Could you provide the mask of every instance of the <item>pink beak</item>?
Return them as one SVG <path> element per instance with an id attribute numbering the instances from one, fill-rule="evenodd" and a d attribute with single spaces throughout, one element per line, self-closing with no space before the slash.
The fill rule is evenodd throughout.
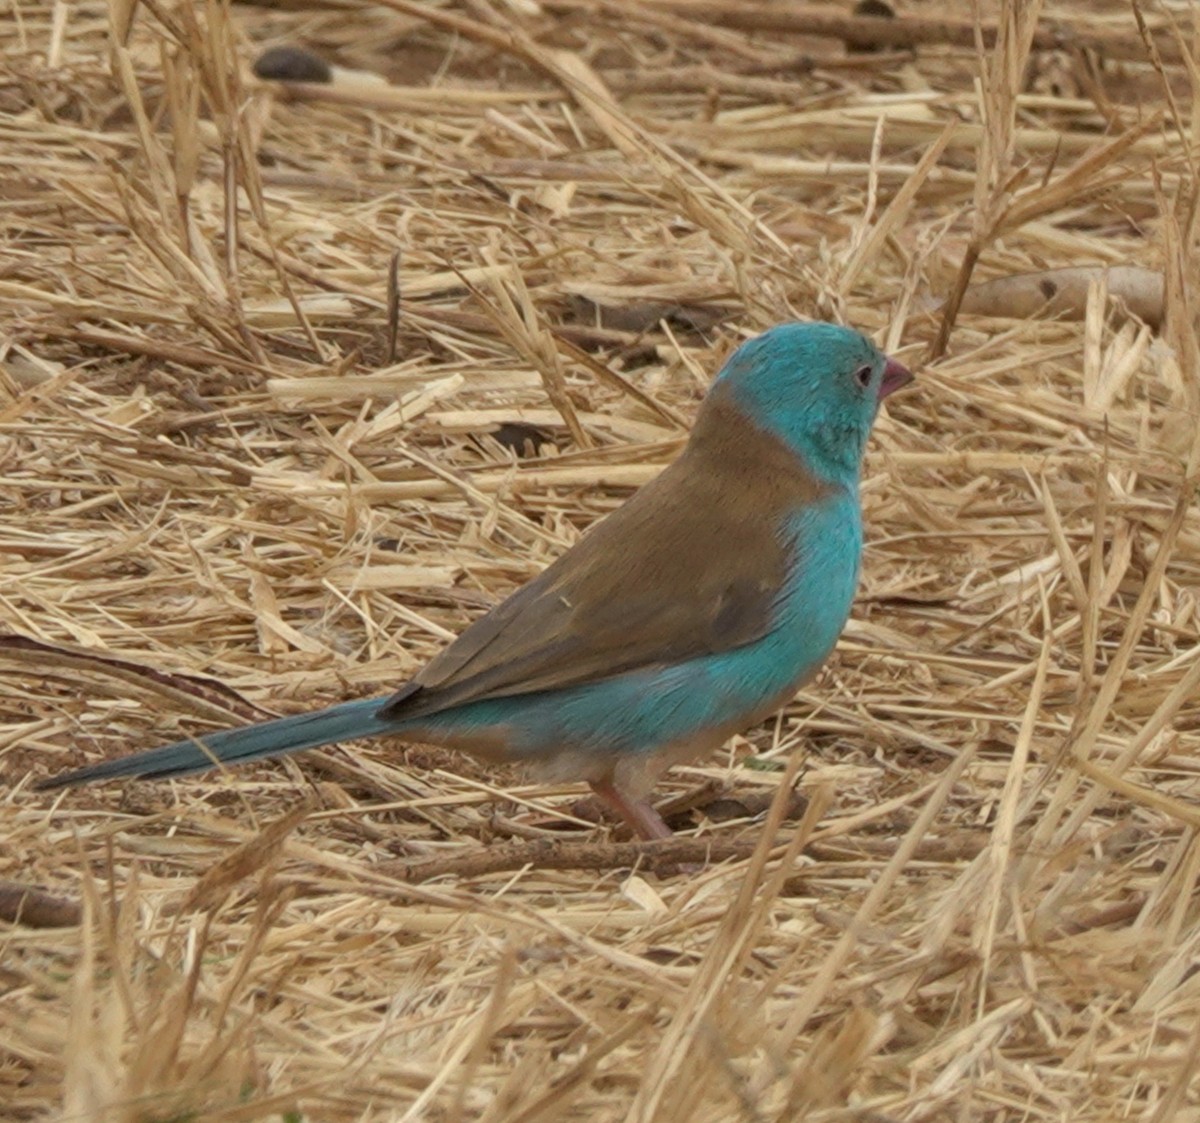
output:
<path id="1" fill-rule="evenodd" d="M 911 383 L 915 379 L 910 370 L 896 360 L 889 357 L 886 361 L 885 369 L 878 393 L 878 400 L 882 401 L 887 396 Z"/>

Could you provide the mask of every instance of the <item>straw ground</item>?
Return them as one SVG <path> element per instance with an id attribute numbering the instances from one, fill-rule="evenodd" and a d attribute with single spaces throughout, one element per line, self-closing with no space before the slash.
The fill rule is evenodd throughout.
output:
<path id="1" fill-rule="evenodd" d="M 107 1120 L 1180 1120 L 1200 1118 L 1200 755 L 1195 297 L 1197 191 L 1191 15 L 1108 4 L 981 6 L 980 56 L 970 7 L 909 3 L 893 21 L 828 10 L 797 25 L 797 7 L 578 0 L 249 4 L 54 2 L 10 7 L 0 83 L 4 160 L 0 416 L 0 879 L 0 1117 Z M 872 444 L 863 489 L 869 540 L 861 597 L 834 661 L 779 719 L 661 784 L 683 839 L 664 860 L 633 846 L 571 786 L 548 787 L 418 746 L 350 745 L 219 776 L 38 795 L 31 784 L 53 771 L 215 727 L 392 689 L 476 615 L 546 564 L 672 457 L 714 369 L 741 337 L 788 317 L 843 318 L 919 368 L 919 387 L 890 403 Z M 981 315 L 978 282 L 1052 268 L 1117 265 L 1147 268 L 1160 285 L 1160 331 L 1123 317 L 1095 269 L 1059 317 Z M 283 88 L 250 74 L 260 51 L 288 43 L 381 77 Z M 698 875 L 671 866 L 710 853 Z"/>

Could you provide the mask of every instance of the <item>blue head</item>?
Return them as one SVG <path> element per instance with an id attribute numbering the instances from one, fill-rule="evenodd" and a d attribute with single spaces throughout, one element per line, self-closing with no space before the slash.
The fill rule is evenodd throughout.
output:
<path id="1" fill-rule="evenodd" d="M 740 347 L 729 359 L 714 382 L 756 424 L 780 438 L 818 475 L 839 483 L 856 480 L 872 423 L 883 398 L 913 380 L 910 371 L 884 355 L 867 339 L 856 331 L 832 324 L 797 322 L 778 325 Z"/>

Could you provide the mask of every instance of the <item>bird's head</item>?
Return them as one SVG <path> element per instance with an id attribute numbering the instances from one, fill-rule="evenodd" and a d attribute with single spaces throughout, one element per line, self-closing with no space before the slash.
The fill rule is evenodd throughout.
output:
<path id="1" fill-rule="evenodd" d="M 836 482 L 856 481 L 870 430 L 882 399 L 913 380 L 906 367 L 882 354 L 867 338 L 853 330 L 827 323 L 797 322 L 779 325 L 742 345 L 729 359 L 714 381 L 713 393 L 737 406 L 754 424 L 780 438 L 815 473 Z"/>

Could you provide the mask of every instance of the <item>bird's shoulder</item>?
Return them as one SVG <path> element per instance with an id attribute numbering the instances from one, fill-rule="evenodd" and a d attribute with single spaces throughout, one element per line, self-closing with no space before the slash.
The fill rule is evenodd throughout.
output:
<path id="1" fill-rule="evenodd" d="M 657 477 L 589 531 L 568 552 L 469 628 L 420 672 L 403 698 L 396 697 L 394 715 L 413 715 L 480 698 L 560 688 L 646 666 L 684 660 L 750 643 L 770 632 L 779 591 L 787 584 L 795 546 L 784 530 L 806 506 L 826 502 L 836 490 L 811 475 L 780 442 L 717 402 L 702 418 L 683 453 Z"/>

